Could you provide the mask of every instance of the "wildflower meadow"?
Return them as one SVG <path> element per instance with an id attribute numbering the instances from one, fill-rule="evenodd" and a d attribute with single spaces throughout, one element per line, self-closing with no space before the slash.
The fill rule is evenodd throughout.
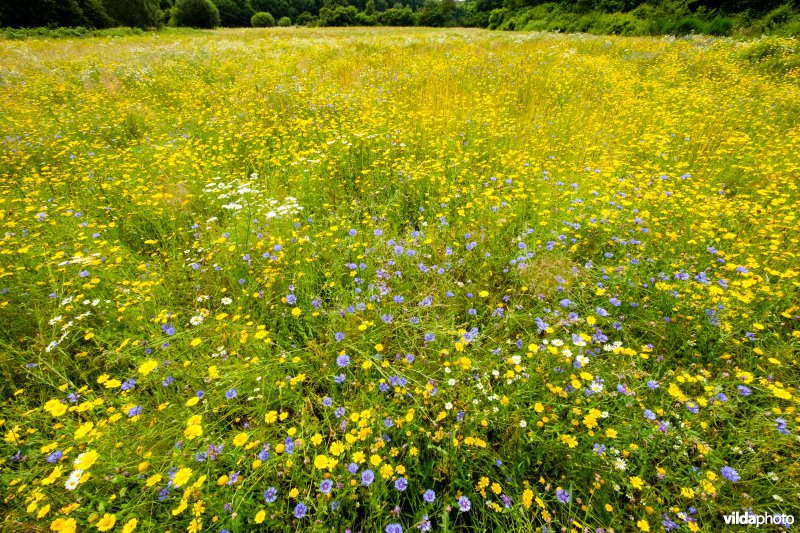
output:
<path id="1" fill-rule="evenodd" d="M 800 64 L 797 39 L 649 38 L 497 33 L 466 29 L 376 28 L 321 29 L 277 28 L 209 31 L 173 30 L 125 36 L 0 41 L 0 531 L 21 532 L 469 531 L 734 531 L 724 517 L 732 513 L 783 514 L 783 529 L 800 513 L 800 200 Z"/>

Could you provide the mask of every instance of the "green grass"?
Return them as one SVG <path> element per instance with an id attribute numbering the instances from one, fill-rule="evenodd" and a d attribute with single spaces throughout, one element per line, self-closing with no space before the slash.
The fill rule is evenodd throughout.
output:
<path id="1" fill-rule="evenodd" d="M 800 113 L 795 39 L 634 38 L 488 32 L 477 29 L 278 29 L 177 31 L 76 39 L 5 40 L 0 43 L 0 227 L 0 483 L 3 488 L 3 530 L 233 531 L 272 530 L 411 530 L 430 520 L 435 531 L 660 530 L 674 522 L 684 531 L 725 531 L 723 515 L 737 511 L 793 513 L 798 495 L 798 276 L 797 187 Z M 361 483 L 368 468 L 376 480 Z"/>

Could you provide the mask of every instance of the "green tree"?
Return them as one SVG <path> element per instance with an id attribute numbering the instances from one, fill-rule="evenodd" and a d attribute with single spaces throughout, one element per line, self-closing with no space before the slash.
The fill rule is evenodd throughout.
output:
<path id="1" fill-rule="evenodd" d="M 254 12 L 249 0 L 212 0 L 219 12 L 220 16 L 220 25 L 226 27 L 245 27 L 250 26 L 250 22 Z"/>
<path id="2" fill-rule="evenodd" d="M 251 0 L 252 6 L 255 11 L 269 12 L 277 19 L 290 14 L 290 7 L 287 0 Z"/>
<path id="3" fill-rule="evenodd" d="M 355 25 L 360 26 L 374 26 L 378 24 L 376 17 L 373 15 L 369 15 L 364 12 L 357 12 L 355 19 Z"/>
<path id="4" fill-rule="evenodd" d="M 12 1 L 0 2 L 0 25 L 10 27 L 33 27 L 53 25 L 64 26 L 88 26 L 89 22 L 77 0 L 31 0 L 29 1 Z"/>
<path id="5" fill-rule="evenodd" d="M 313 21 L 314 19 L 313 15 L 310 12 L 306 11 L 299 14 L 295 21 L 298 26 L 302 25 L 306 25 Z"/>
<path id="6" fill-rule="evenodd" d="M 177 0 L 173 12 L 173 23 L 177 26 L 183 26 L 199 28 L 213 28 L 220 25 L 220 14 L 217 8 L 211 0 Z"/>
<path id="7" fill-rule="evenodd" d="M 385 26 L 413 26 L 415 23 L 415 19 L 413 11 L 407 7 L 393 7 L 378 14 L 378 21 Z"/>
<path id="8" fill-rule="evenodd" d="M 78 0 L 78 3 L 86 18 L 90 27 L 97 28 L 106 28 L 114 26 L 115 22 L 108 14 L 105 9 L 101 0 Z"/>
<path id="9" fill-rule="evenodd" d="M 159 0 L 101 0 L 106 12 L 118 25 L 142 28 L 150 28 L 158 26 L 161 21 L 161 17 L 160 4 Z"/>
<path id="10" fill-rule="evenodd" d="M 437 0 L 426 0 L 423 6 L 416 12 L 417 20 L 417 24 L 421 26 L 438 27 L 444 26 L 446 22 L 446 18 L 443 12 L 442 3 Z"/>
<path id="11" fill-rule="evenodd" d="M 268 12 L 259 11 L 254 14 L 251 19 L 251 25 L 254 27 L 271 27 L 275 25 L 275 20 L 273 16 Z"/>
<path id="12" fill-rule="evenodd" d="M 350 26 L 355 25 L 356 16 L 359 11 L 353 6 L 351 5 L 346 7 L 340 6 L 336 6 L 332 8 L 328 7 L 324 7 L 320 10 L 319 19 L 320 26 Z"/>

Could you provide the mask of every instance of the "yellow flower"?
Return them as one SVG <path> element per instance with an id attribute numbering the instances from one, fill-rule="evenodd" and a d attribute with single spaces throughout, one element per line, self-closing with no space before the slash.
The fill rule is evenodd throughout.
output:
<path id="1" fill-rule="evenodd" d="M 156 484 L 160 482 L 162 478 L 162 474 L 155 474 L 147 478 L 146 483 L 146 487 L 151 487 Z"/>
<path id="2" fill-rule="evenodd" d="M 57 465 L 49 475 L 45 478 L 40 481 L 41 485 L 49 485 L 54 483 L 61 475 L 63 471 L 63 466 Z"/>
<path id="3" fill-rule="evenodd" d="M 296 488 L 292 488 L 289 493 L 290 498 L 296 498 L 299 494 L 299 490 Z"/>
<path id="4" fill-rule="evenodd" d="M 640 531 L 647 532 L 651 531 L 650 530 L 649 524 L 647 520 L 645 519 L 641 519 L 636 524 Z"/>
<path id="5" fill-rule="evenodd" d="M 344 445 L 339 441 L 335 441 L 330 447 L 330 453 L 335 456 L 339 456 L 344 450 Z"/>
<path id="6" fill-rule="evenodd" d="M 138 373 L 145 376 L 152 372 L 157 366 L 158 362 L 154 360 L 147 360 L 138 367 Z"/>
<path id="7" fill-rule="evenodd" d="M 116 523 L 116 515 L 106 513 L 98 522 L 95 527 L 100 531 L 104 532 L 112 529 Z"/>
<path id="8" fill-rule="evenodd" d="M 122 529 L 122 533 L 130 533 L 134 531 L 137 527 L 138 525 L 138 520 L 139 519 L 133 518 L 129 520 L 124 524 Z"/>
<path id="9" fill-rule="evenodd" d="M 173 478 L 173 485 L 178 488 L 188 482 L 192 475 L 192 469 L 184 467 L 178 470 L 175 474 Z"/>
<path id="10" fill-rule="evenodd" d="M 77 456 L 75 463 L 75 469 L 85 471 L 95 464 L 99 456 L 99 454 L 94 450 L 89 450 Z"/>
<path id="11" fill-rule="evenodd" d="M 298 317 L 301 315 L 302 311 L 299 307 L 294 307 L 291 311 L 292 316 L 297 317 Z"/>
<path id="12" fill-rule="evenodd" d="M 278 413 L 275 411 L 271 411 L 267 413 L 266 412 L 265 418 L 265 420 L 264 418 L 266 424 L 271 424 L 277 421 L 278 417 Z"/>
<path id="13" fill-rule="evenodd" d="M 314 446 L 318 445 L 322 442 L 323 438 L 321 434 L 317 433 L 316 434 L 312 436 L 311 441 Z"/>
<path id="14" fill-rule="evenodd" d="M 521 497 L 522 504 L 525 509 L 529 509 L 531 507 L 534 495 L 533 491 L 530 489 L 526 489 L 522 494 L 522 499 Z"/>
<path id="15" fill-rule="evenodd" d="M 243 432 L 238 434 L 234 437 L 233 442 L 234 446 L 239 447 L 245 444 L 249 438 L 249 434 Z"/>
<path id="16" fill-rule="evenodd" d="M 78 440 L 83 438 L 91 432 L 94 427 L 94 422 L 88 421 L 79 426 L 76 430 L 74 434 L 74 439 Z"/>
<path id="17" fill-rule="evenodd" d="M 608 438 L 616 438 L 618 434 L 619 433 L 615 430 L 610 428 L 608 428 L 605 433 Z"/>
<path id="18" fill-rule="evenodd" d="M 172 510 L 171 513 L 174 517 L 180 514 L 187 508 L 188 504 L 186 499 L 182 499 L 180 502 L 179 506 Z"/>
<path id="19" fill-rule="evenodd" d="M 257 524 L 261 524 L 264 520 L 266 516 L 266 511 L 262 509 L 262 510 L 258 511 L 254 518 L 254 522 Z"/>
<path id="20" fill-rule="evenodd" d="M 642 479 L 637 476 L 634 476 L 630 478 L 630 482 L 632 486 L 636 489 L 641 491 L 643 487 L 644 483 Z"/>
<path id="21" fill-rule="evenodd" d="M 73 518 L 63 519 L 65 518 L 57 518 L 52 522 L 50 526 L 50 530 L 61 533 L 75 533 L 77 528 L 76 520 Z"/>
<path id="22" fill-rule="evenodd" d="M 327 456 L 323 455 L 317 455 L 314 460 L 314 466 L 318 469 L 322 469 L 326 468 L 328 464 L 328 460 Z"/>
<path id="23" fill-rule="evenodd" d="M 200 425 L 189 425 L 184 431 L 184 435 L 187 439 L 192 440 L 202 435 L 204 431 Z"/>
<path id="24" fill-rule="evenodd" d="M 570 435 L 562 435 L 560 440 L 570 448 L 574 448 L 578 445 L 578 441 L 574 436 Z"/>
<path id="25" fill-rule="evenodd" d="M 67 406 L 60 401 L 55 399 L 45 402 L 43 408 L 54 417 L 58 417 L 61 416 L 67 412 Z"/>
<path id="26" fill-rule="evenodd" d="M 370 463 L 374 466 L 378 466 L 382 461 L 381 457 L 377 454 L 373 454 L 370 458 Z"/>

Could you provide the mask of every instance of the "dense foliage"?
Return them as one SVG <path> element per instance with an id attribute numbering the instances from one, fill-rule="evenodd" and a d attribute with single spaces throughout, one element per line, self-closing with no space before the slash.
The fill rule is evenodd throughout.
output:
<path id="1" fill-rule="evenodd" d="M 646 2 L 635 0 L 581 0 L 577 1 L 511 0 L 407 0 L 390 5 L 384 0 L 208 0 L 216 6 L 222 26 L 235 27 L 249 26 L 256 11 L 270 13 L 277 22 L 287 17 L 292 24 L 327 26 L 467 26 L 506 30 L 536 30 L 606 34 L 641 35 L 675 34 L 750 35 L 765 33 L 800 35 L 800 18 L 794 0 L 653 0 Z M 99 28 L 121 25 L 144 28 L 155 27 L 168 21 L 180 25 L 182 18 L 175 16 L 175 0 L 130 0 L 32 0 L 24 2 L 0 0 L 0 25 L 13 27 L 58 26 L 84 26 Z"/>
<path id="2" fill-rule="evenodd" d="M 768 37 L 755 40 L 642 38 L 484 32 L 466 29 L 321 29 L 310 31 L 167 32 L 115 38 L 0 43 L 0 369 L 0 532 L 247 532 L 256 531 L 661 532 L 725 531 L 725 513 L 796 513 L 800 489 L 800 230 L 800 48 L 796 39 Z"/>
<path id="3" fill-rule="evenodd" d="M 210 0 L 177 0 L 172 11 L 172 19 L 173 25 L 200 28 L 214 28 L 220 25 L 220 14 L 218 9 L 214 3 Z"/>
<path id="4" fill-rule="evenodd" d="M 273 16 L 268 12 L 259 11 L 254 14 L 251 19 L 251 25 L 254 27 L 271 27 L 275 25 L 275 20 Z"/>

